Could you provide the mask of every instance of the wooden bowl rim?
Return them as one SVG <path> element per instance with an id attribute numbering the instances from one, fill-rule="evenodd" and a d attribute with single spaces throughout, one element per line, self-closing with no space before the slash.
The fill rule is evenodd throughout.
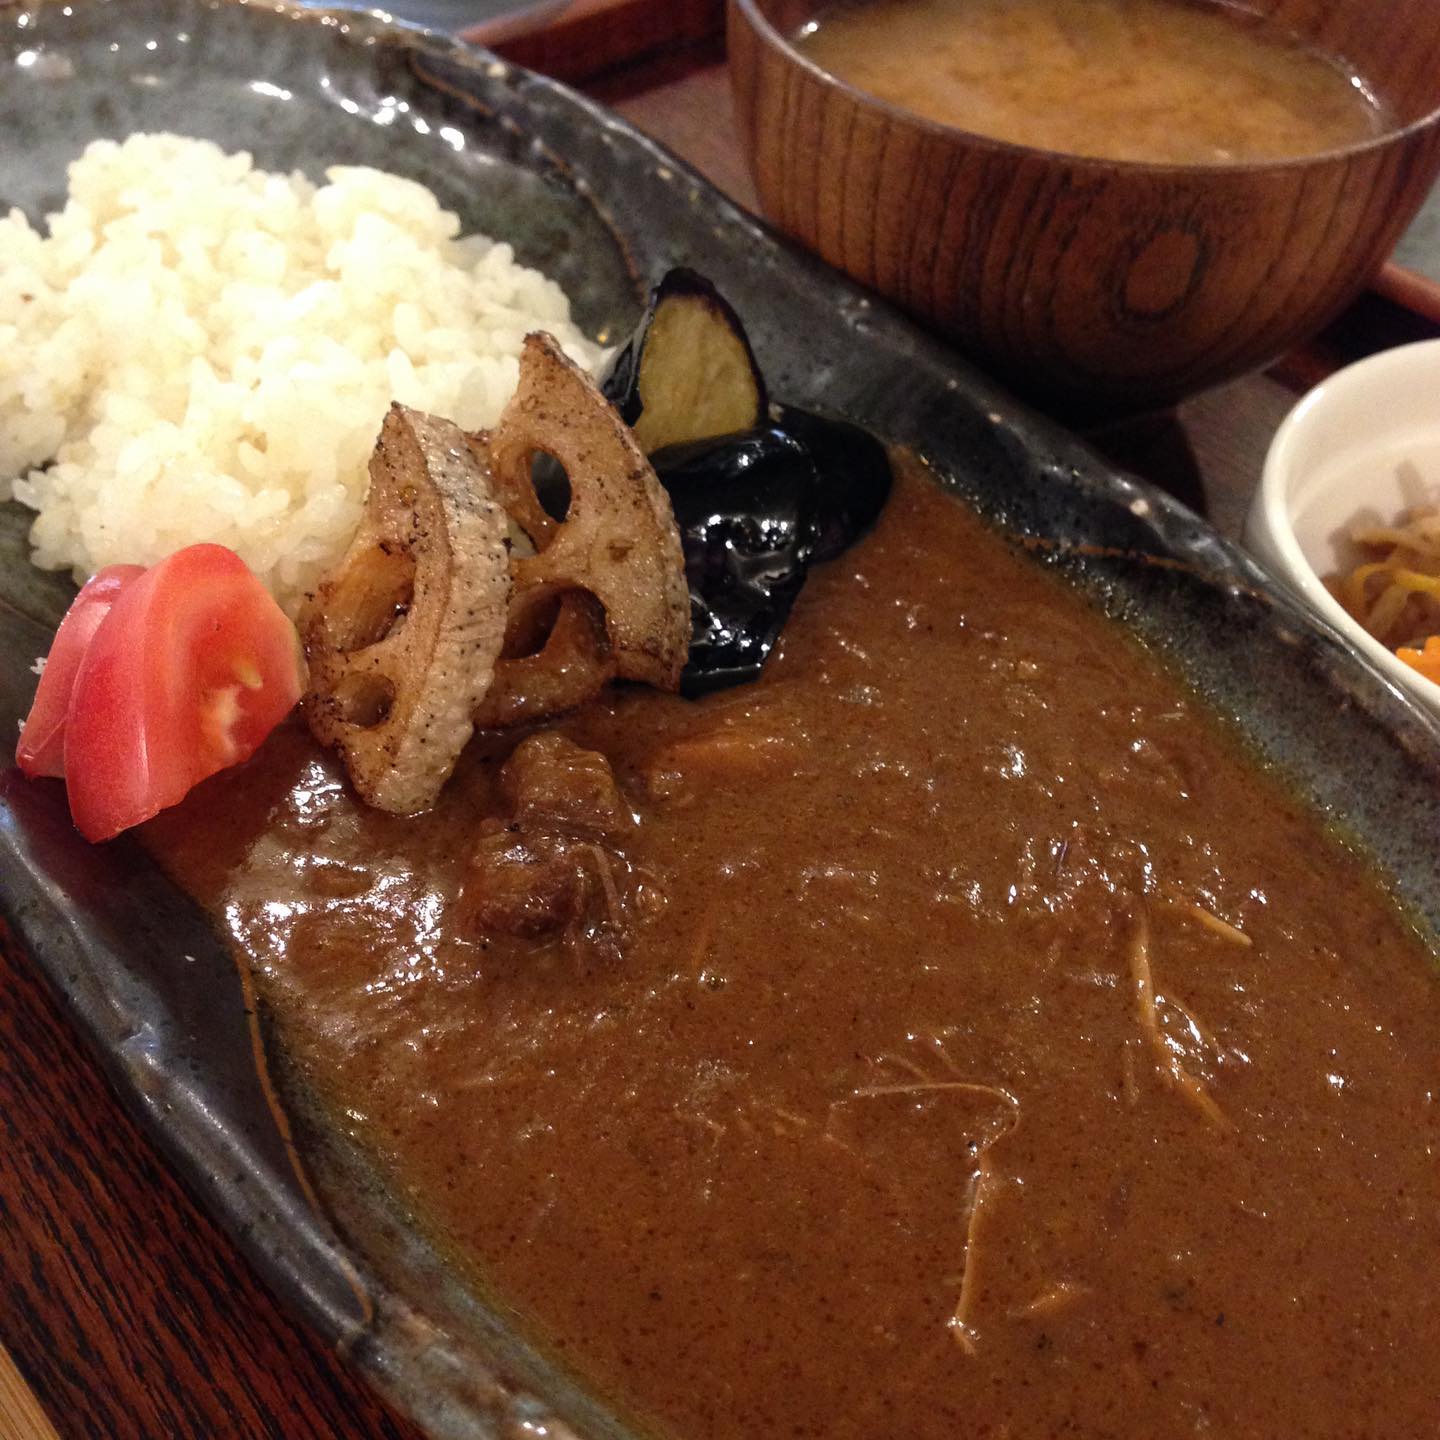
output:
<path id="1" fill-rule="evenodd" d="M 858 108 L 874 111 L 926 134 L 949 140 L 959 139 L 982 150 L 1053 162 L 1089 172 L 1190 178 L 1208 175 L 1225 177 L 1284 172 L 1299 173 L 1328 164 L 1355 159 L 1401 145 L 1440 123 L 1440 103 L 1408 124 L 1351 145 L 1297 157 L 1216 164 L 1194 163 L 1159 163 L 1105 158 L 1028 146 L 941 123 L 861 89 L 821 67 L 795 47 L 760 10 L 760 0 L 729 0 L 733 10 L 742 14 L 761 40 L 788 62 L 826 86 L 845 95 Z"/>

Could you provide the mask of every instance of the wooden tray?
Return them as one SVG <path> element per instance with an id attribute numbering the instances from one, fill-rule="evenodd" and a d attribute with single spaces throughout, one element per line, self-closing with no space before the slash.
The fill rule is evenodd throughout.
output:
<path id="1" fill-rule="evenodd" d="M 698 65 L 719 58 L 724 26 L 724 0 L 567 0 L 540 10 L 532 23 L 502 19 L 462 29 L 460 38 L 492 47 L 510 60 L 573 85 L 584 86 L 613 72 L 660 64 Z"/>

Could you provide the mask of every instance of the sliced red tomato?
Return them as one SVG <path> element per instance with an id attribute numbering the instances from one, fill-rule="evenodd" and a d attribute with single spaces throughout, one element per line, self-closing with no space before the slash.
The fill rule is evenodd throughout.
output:
<path id="1" fill-rule="evenodd" d="M 115 565 L 99 570 L 82 588 L 62 620 L 45 661 L 35 698 L 21 734 L 15 757 L 19 767 L 26 775 L 63 777 L 66 718 L 75 677 L 92 638 L 124 587 L 144 573 L 143 567 L 135 565 Z"/>
<path id="2" fill-rule="evenodd" d="M 225 547 L 202 543 L 175 553 L 126 585 L 95 632 L 74 680 L 65 733 L 65 775 L 72 815 L 79 831 L 91 841 L 105 840 L 178 802 L 199 780 L 248 758 L 297 702 L 303 688 L 303 663 L 294 626 L 241 559 Z"/>

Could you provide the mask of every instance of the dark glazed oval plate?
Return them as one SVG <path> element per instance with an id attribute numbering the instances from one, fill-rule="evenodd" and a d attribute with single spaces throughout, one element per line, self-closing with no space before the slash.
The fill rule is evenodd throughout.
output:
<path id="1" fill-rule="evenodd" d="M 1028 413 L 899 318 L 782 241 L 624 123 L 561 87 L 449 40 L 365 16 L 206 0 L 56 0 L 0 20 L 0 205 L 22 207 L 35 221 L 64 198 L 64 168 L 92 138 L 168 128 L 248 150 L 268 169 L 370 162 L 424 181 L 473 228 L 512 240 L 520 258 L 558 277 L 592 332 L 615 335 L 634 323 L 643 281 L 678 263 L 711 275 L 744 316 L 777 396 L 843 414 L 928 457 L 943 483 L 1069 578 L 1176 667 L 1377 863 L 1425 929 L 1440 929 L 1435 847 L 1440 835 L 1440 726 L 1420 713 L 1187 510 L 1150 488 L 1112 472 L 1064 432 Z M 624 1428 L 526 1344 L 502 1308 L 472 1293 L 371 1181 L 366 1165 L 303 1094 L 286 1094 L 326 1207 L 312 1203 L 257 1067 L 246 992 L 205 920 L 127 840 L 92 850 L 73 833 L 58 785 L 25 783 L 12 770 L 0 776 L 0 905 L 167 1154 L 238 1238 L 265 1277 L 436 1436 L 502 1436 L 539 1423 L 601 1437 Z M 34 688 L 30 667 L 72 592 L 66 581 L 28 566 L 25 511 L 0 506 L 0 724 L 10 735 Z"/>

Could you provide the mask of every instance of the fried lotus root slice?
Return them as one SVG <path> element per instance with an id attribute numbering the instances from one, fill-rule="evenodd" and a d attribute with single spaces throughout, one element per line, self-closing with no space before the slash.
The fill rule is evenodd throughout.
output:
<path id="1" fill-rule="evenodd" d="M 392 813 L 412 814 L 433 804 L 473 730 L 473 713 L 491 685 L 504 640 L 510 587 L 505 515 L 482 463 L 456 425 L 396 404 L 386 417 L 370 465 L 370 489 L 362 522 L 348 552 L 305 601 L 299 622 L 312 676 L 304 707 L 312 731 L 321 742 L 339 749 L 357 793 L 369 804 Z"/>
<path id="2" fill-rule="evenodd" d="M 594 597 L 576 590 L 561 597 L 549 631 L 534 652 L 505 655 L 496 663 L 494 682 L 473 715 L 479 728 L 502 728 L 537 721 L 572 710 L 594 698 L 616 674 L 615 658 L 606 630 L 604 611 Z M 514 642 L 522 652 L 528 648 L 525 641 L 515 639 L 533 632 L 528 622 L 507 638 L 507 650 Z M 535 607 L 527 607 L 523 618 L 544 625 Z"/>
<path id="3" fill-rule="evenodd" d="M 669 500 L 634 438 L 591 380 L 568 359 L 548 334 L 528 335 L 521 356 L 519 386 L 489 438 L 492 471 L 501 500 L 538 552 L 513 561 L 512 631 L 529 623 L 526 611 L 579 591 L 594 597 L 601 609 L 616 676 L 669 690 L 677 688 L 690 643 L 690 605 L 680 539 Z M 553 519 L 538 502 L 531 469 L 537 454 L 549 454 L 564 467 L 571 492 L 563 520 Z"/>

